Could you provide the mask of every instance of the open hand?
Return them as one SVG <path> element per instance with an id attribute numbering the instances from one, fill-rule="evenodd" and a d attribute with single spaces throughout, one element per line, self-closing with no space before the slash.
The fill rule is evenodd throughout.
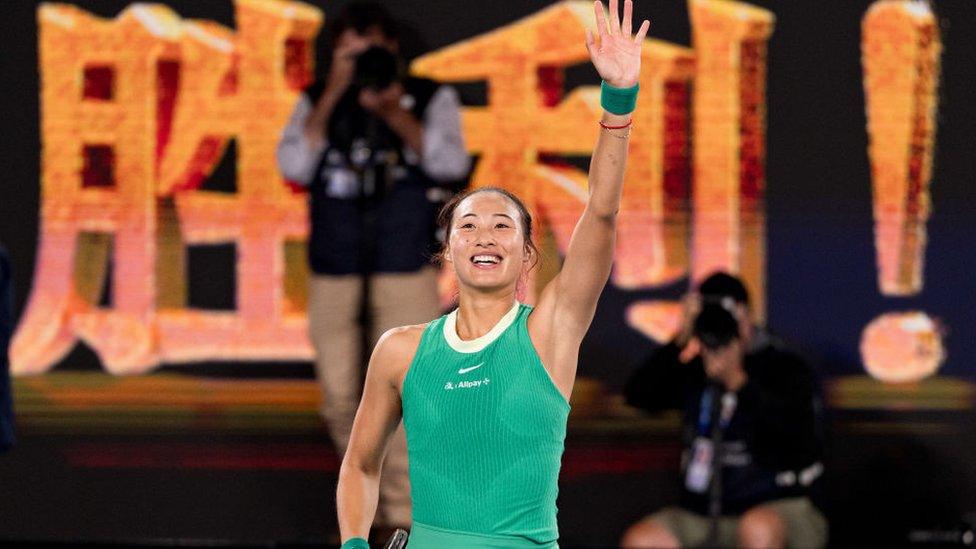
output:
<path id="1" fill-rule="evenodd" d="M 641 46 L 649 28 L 649 21 L 644 20 L 635 36 L 632 36 L 632 16 L 633 4 L 632 0 L 625 0 L 622 20 L 618 18 L 618 0 L 609 0 L 609 26 L 604 14 L 602 2 L 598 0 L 593 3 L 597 29 L 597 37 L 590 30 L 586 28 L 586 45 L 593 64 L 603 80 L 614 87 L 627 88 L 637 84 L 640 72 L 641 56 Z"/>

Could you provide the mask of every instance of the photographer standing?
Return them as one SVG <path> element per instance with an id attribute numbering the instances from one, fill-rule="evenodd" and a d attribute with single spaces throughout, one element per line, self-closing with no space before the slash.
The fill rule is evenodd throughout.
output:
<path id="1" fill-rule="evenodd" d="M 630 378 L 624 391 L 628 404 L 650 411 L 669 409 L 684 410 L 681 505 L 664 509 L 630 526 L 620 543 L 625 547 L 819 547 L 826 545 L 827 529 L 825 519 L 809 497 L 822 471 L 822 449 L 813 370 L 800 356 L 783 348 L 750 323 L 747 291 L 739 279 L 724 273 L 714 273 L 701 283 L 697 292 L 686 297 L 683 329 L 673 341 L 656 350 Z"/>
<path id="2" fill-rule="evenodd" d="M 467 175 L 470 161 L 463 142 L 460 123 L 460 104 L 456 91 L 432 81 L 404 76 L 396 25 L 382 5 L 358 2 L 347 5 L 332 25 L 333 58 L 326 79 L 310 86 L 300 98 L 278 144 L 277 163 L 285 178 L 308 187 L 310 210 L 309 260 L 312 273 L 308 307 L 310 336 L 316 352 L 316 370 L 322 391 L 322 413 L 338 451 L 345 453 L 362 388 L 364 329 L 368 331 L 370 348 L 382 333 L 396 326 L 425 322 L 438 314 L 437 273 L 428 261 L 435 249 L 436 214 L 445 194 L 437 185 L 449 186 Z M 409 525 L 411 517 L 405 441 L 402 426 L 387 453 L 376 525 L 388 527 Z M 359 323 L 365 305 L 365 326 Z"/>

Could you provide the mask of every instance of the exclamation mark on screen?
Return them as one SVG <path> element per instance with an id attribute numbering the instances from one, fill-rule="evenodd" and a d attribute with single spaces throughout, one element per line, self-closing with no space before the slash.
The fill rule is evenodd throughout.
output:
<path id="1" fill-rule="evenodd" d="M 862 21 L 862 55 L 873 200 L 874 231 L 879 291 L 886 296 L 916 296 L 923 289 L 926 225 L 930 212 L 929 187 L 935 138 L 941 44 L 937 20 L 926 2 L 911 0 L 882 0 L 872 5 Z M 918 310 L 884 313 L 867 325 L 862 334 L 860 350 L 865 369 L 875 378 L 890 382 L 916 381 L 934 374 L 945 357 L 939 326 L 925 313 Z"/>

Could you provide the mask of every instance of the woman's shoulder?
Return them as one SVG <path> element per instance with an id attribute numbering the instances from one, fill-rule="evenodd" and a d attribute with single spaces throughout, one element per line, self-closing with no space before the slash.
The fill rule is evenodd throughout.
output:
<path id="1" fill-rule="evenodd" d="M 409 364 L 417 350 L 423 337 L 424 332 L 431 323 L 422 323 L 424 324 L 409 325 L 393 328 L 385 332 L 378 340 L 374 353 L 378 359 L 388 362 Z"/>
<path id="2" fill-rule="evenodd" d="M 430 323 L 402 326 L 388 330 L 378 339 L 369 368 L 378 370 L 377 374 L 388 380 L 397 387 L 401 386 L 408 370 L 418 350 L 425 331 Z"/>

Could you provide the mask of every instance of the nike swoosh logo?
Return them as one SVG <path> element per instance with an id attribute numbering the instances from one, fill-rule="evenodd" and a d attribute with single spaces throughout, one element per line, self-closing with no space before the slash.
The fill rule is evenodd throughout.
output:
<path id="1" fill-rule="evenodd" d="M 458 374 L 464 374 L 479 368 L 485 363 L 478 363 L 480 364 L 470 367 L 466 368 L 462 368 L 458 370 Z"/>

